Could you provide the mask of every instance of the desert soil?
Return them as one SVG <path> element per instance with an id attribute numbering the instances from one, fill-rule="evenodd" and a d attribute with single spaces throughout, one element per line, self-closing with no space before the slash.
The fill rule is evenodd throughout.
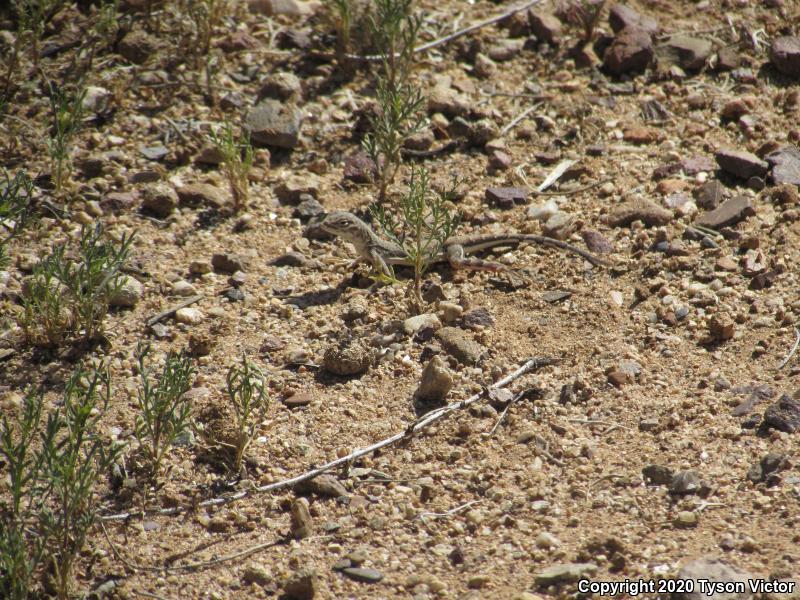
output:
<path id="1" fill-rule="evenodd" d="M 311 213 L 339 209 L 365 212 L 377 188 L 357 180 L 363 110 L 374 96 L 375 64 L 344 78 L 332 55 L 334 31 L 315 3 L 231 2 L 212 35 L 210 56 L 191 55 L 196 32 L 183 3 L 123 8 L 112 38 L 91 41 L 97 10 L 82 3 L 57 12 L 45 29 L 39 70 L 23 56 L 0 139 L 3 166 L 37 175 L 36 201 L 66 208 L 64 216 L 42 208 L 39 221 L 11 246 L 12 263 L 2 279 L 3 347 L 15 350 L 0 363 L 0 390 L 6 399 L 42 384 L 52 407 L 78 359 L 109 363 L 115 387 L 101 433 L 128 442 L 126 486 L 113 492 L 107 480 L 97 482 L 101 515 L 133 514 L 94 528 L 77 568 L 77 590 L 107 589 L 111 597 L 198 598 L 520 598 L 567 597 L 577 592 L 577 577 L 596 581 L 677 578 L 682 567 L 715 559 L 751 576 L 800 580 L 800 354 L 791 355 L 800 315 L 800 209 L 797 182 L 779 183 L 761 158 L 800 141 L 800 79 L 771 63 L 770 46 L 778 37 L 799 34 L 800 5 L 793 1 L 633 2 L 629 8 L 658 22 L 647 35 L 657 52 L 643 71 L 615 72 L 602 64 L 604 48 L 618 39 L 605 7 L 592 34 L 596 47 L 575 56 L 583 31 L 562 5 L 558 26 L 533 30 L 527 11 L 416 56 L 412 80 L 430 98 L 429 133 L 416 141 L 424 148 L 459 143 L 424 158 L 407 158 L 391 196 L 401 195 L 411 161 L 432 171 L 436 186 L 460 176 L 461 234 L 507 232 L 546 233 L 601 254 L 611 264 L 597 268 L 571 254 L 535 245 L 501 248 L 483 255 L 508 265 L 505 271 L 458 271 L 439 264 L 426 275 L 428 325 L 410 336 L 402 326 L 412 314 L 405 269 L 398 282 L 373 288 L 368 267 L 350 268 L 355 249 L 308 226 Z M 136 306 L 112 310 L 105 320 L 107 344 L 89 350 L 66 347 L 46 351 L 27 346 L 12 318 L 30 268 L 56 244 L 75 240 L 82 224 L 101 222 L 112 239 L 136 232 L 129 273 L 143 285 Z M 139 382 L 133 352 L 146 339 L 160 358 L 169 350 L 193 351 L 197 371 L 190 394 L 197 433 L 168 452 L 166 473 L 155 486 L 138 465 L 134 430 Z M 534 357 L 557 360 L 510 383 L 508 396 L 495 393 L 397 443 L 330 472 L 329 485 L 259 494 L 253 488 L 286 479 L 407 429 L 418 418 L 413 397 L 425 365 L 437 354 L 454 376 L 446 402 L 467 399 Z M 247 208 L 234 216 L 226 176 L 207 150 L 209 130 L 228 119 L 238 127 L 261 95 L 298 109 L 303 118 L 297 141 L 257 148 Z M 216 442 L 230 438 L 232 415 L 224 374 L 244 353 L 267 373 L 269 403 L 241 473 L 231 473 Z M 53 196 L 46 147 L 51 121 L 46 81 L 73 86 L 81 73 L 93 99 L 75 141 L 66 198 Z M 504 2 L 423 1 L 417 4 L 425 42 L 510 9 Z M 347 343 L 360 347 L 368 359 L 353 376 L 333 374 L 324 353 Z M 170 315 L 153 329 L 145 321 L 194 294 L 203 296 L 179 322 Z M 740 178 L 718 151 L 745 151 L 758 173 Z M 692 37 L 691 57 L 659 51 L 677 33 Z M 291 514 L 307 503 L 310 535 L 300 536 Z M 575 161 L 542 195 L 535 189 L 565 160 Z M 196 504 L 246 490 L 240 500 L 201 509 Z M 496 200 L 488 188 L 516 188 L 517 202 Z M 6 50 L 16 34 L 11 16 L 1 23 Z M 441 325 L 466 349 L 462 354 L 442 342 Z M 715 222 L 711 209 L 729 200 L 729 215 Z M 559 8 L 545 1 L 531 11 L 551 14 Z M 217 253 L 239 262 L 225 273 Z M 154 187 L 168 200 L 146 205 Z M 208 184 L 190 199 L 186 186 Z M 753 468 L 770 454 L 766 473 Z M 158 514 L 178 505 L 181 515 Z"/>

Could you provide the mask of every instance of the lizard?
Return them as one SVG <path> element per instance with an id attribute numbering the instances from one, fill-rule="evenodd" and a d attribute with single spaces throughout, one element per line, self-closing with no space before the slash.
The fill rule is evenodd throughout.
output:
<path id="1" fill-rule="evenodd" d="M 595 266 L 606 265 L 610 263 L 582 249 L 560 240 L 533 234 L 507 233 L 509 234 L 482 234 L 470 236 L 452 236 L 446 239 L 437 253 L 429 258 L 432 263 L 448 262 L 454 270 L 462 269 L 495 271 L 506 270 L 506 266 L 496 262 L 466 256 L 490 248 L 527 242 L 554 247 L 577 254 Z M 393 276 L 390 265 L 412 266 L 401 246 L 395 242 L 381 237 L 365 222 L 350 212 L 342 211 L 334 211 L 327 214 L 319 224 L 320 228 L 353 244 L 359 256 L 351 266 L 355 266 L 360 262 L 370 263 L 375 270 L 389 277 Z"/>

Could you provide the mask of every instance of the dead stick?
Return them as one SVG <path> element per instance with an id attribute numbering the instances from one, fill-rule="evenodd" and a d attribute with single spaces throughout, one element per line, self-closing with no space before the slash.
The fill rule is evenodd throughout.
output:
<path id="1" fill-rule="evenodd" d="M 165 318 L 173 315 L 178 310 L 195 303 L 204 297 L 198 294 L 190 297 L 177 305 L 169 309 L 155 315 L 146 321 L 147 326 L 151 326 Z"/>
<path id="2" fill-rule="evenodd" d="M 797 350 L 800 345 L 800 329 L 795 328 L 796 339 L 793 346 L 790 351 L 785 358 L 778 367 L 778 371 L 779 370 L 786 366 L 790 360 Z"/>
<path id="3" fill-rule="evenodd" d="M 366 447 L 355 451 L 348 455 L 329 462 L 321 466 L 289 479 L 238 492 L 229 496 L 210 499 L 197 504 L 198 508 L 222 505 L 259 493 L 270 492 L 292 487 L 298 484 L 316 477 L 328 471 L 352 462 L 356 459 L 398 442 L 450 414 L 477 402 L 486 396 L 483 391 L 465 400 L 451 403 L 430 413 L 417 421 L 405 430 Z M 550 359 L 531 358 L 516 370 L 494 384 L 489 389 L 501 388 L 542 365 L 552 364 Z M 101 516 L 100 521 L 113 521 L 126 520 L 135 516 L 144 514 L 159 515 L 174 515 L 185 511 L 182 506 L 143 513 L 141 511 Z"/>
<path id="4" fill-rule="evenodd" d="M 419 53 L 429 50 L 444 44 L 482 28 L 499 22 L 517 13 L 525 10 L 541 2 L 541 0 L 531 0 L 516 8 L 511 9 L 504 13 L 474 24 L 448 35 L 414 48 L 413 53 Z M 374 62 L 384 60 L 385 55 L 346 55 L 347 59 Z M 400 57 L 400 54 L 395 54 L 396 59 Z"/>

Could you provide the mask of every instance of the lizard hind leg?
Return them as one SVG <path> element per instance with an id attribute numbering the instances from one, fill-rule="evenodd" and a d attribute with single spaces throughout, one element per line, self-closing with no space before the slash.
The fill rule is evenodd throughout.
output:
<path id="1" fill-rule="evenodd" d="M 496 262 L 483 260 L 475 257 L 467 258 L 463 246 L 459 244 L 454 244 L 446 247 L 446 256 L 451 267 L 455 270 L 475 270 L 496 271 L 505 270 L 505 266 Z"/>

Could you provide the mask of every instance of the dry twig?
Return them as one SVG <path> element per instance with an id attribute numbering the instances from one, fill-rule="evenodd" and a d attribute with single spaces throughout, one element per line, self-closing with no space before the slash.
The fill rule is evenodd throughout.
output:
<path id="1" fill-rule="evenodd" d="M 178 304 L 149 318 L 146 322 L 147 326 L 151 326 L 165 318 L 172 316 L 176 311 L 195 303 L 204 297 L 198 294 L 190 297 Z"/>
<path id="2" fill-rule="evenodd" d="M 791 359 L 798 349 L 798 346 L 800 346 L 800 329 L 795 328 L 796 339 L 791 349 L 787 355 L 778 367 L 778 371 L 779 370 L 785 367 Z"/>

